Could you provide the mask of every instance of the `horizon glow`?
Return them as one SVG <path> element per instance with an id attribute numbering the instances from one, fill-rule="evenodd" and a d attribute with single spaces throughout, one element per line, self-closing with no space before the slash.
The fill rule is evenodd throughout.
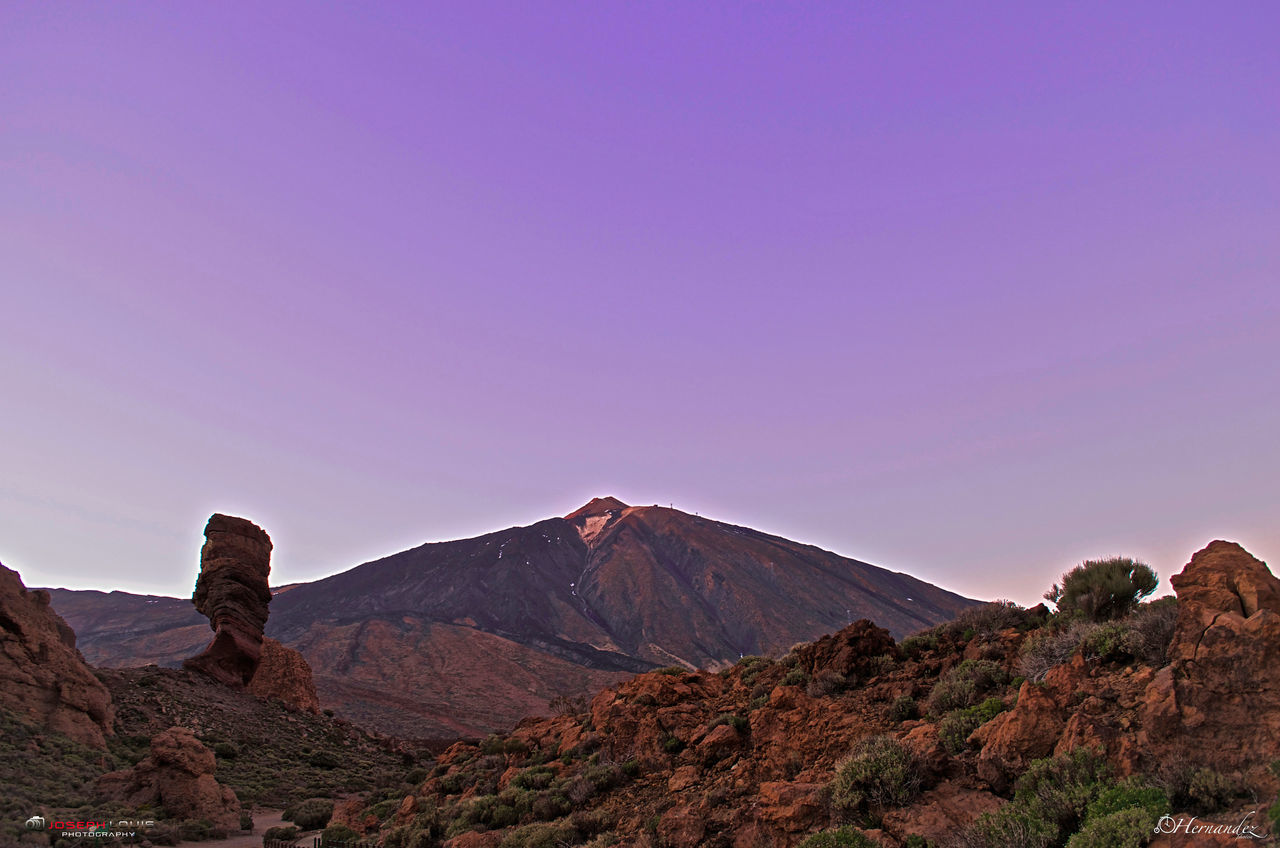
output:
<path id="1" fill-rule="evenodd" d="M 1030 603 L 1082 559 L 1134 555 L 1167 579 L 1213 538 L 1236 540 L 1263 561 L 1280 554 L 1280 446 L 1280 172 L 1279 53 L 1280 6 L 1257 2 L 1223 6 L 938 4 L 927 11 L 862 4 L 497 4 L 7 6 L 0 17 L 0 559 L 28 584 L 189 596 L 209 513 L 247 516 L 273 536 L 273 584 L 312 580 L 424 542 L 463 538 L 565 514 L 598 495 L 665 505 L 806 542 L 972 596 Z"/>

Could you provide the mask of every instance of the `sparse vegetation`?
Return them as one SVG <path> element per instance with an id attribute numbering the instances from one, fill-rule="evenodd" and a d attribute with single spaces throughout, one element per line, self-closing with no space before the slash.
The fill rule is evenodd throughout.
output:
<path id="1" fill-rule="evenodd" d="M 931 716 L 940 717 L 954 710 L 976 705 L 987 695 L 995 690 L 1008 684 L 1011 676 L 1001 665 L 989 660 L 966 660 L 941 676 L 928 696 L 928 710 Z"/>
<path id="2" fill-rule="evenodd" d="M 797 848 L 876 848 L 876 843 L 855 828 L 847 826 L 814 834 L 801 843 Z"/>
<path id="3" fill-rule="evenodd" d="M 835 776 L 830 785 L 831 802 L 834 809 L 845 817 L 866 822 L 884 809 L 905 804 L 918 794 L 921 782 L 920 767 L 914 753 L 902 743 L 890 736 L 883 735 L 866 738 L 859 742 L 850 756 L 838 765 Z"/>
<path id="4" fill-rule="evenodd" d="M 993 696 L 979 704 L 950 712 L 938 724 L 939 737 L 947 751 L 954 755 L 966 750 L 968 737 L 978 728 L 1004 710 L 1003 700 Z"/>
<path id="5" fill-rule="evenodd" d="M 889 720 L 895 723 L 899 723 L 919 717 L 919 707 L 915 699 L 909 695 L 905 694 L 899 696 L 893 701 L 889 711 Z"/>

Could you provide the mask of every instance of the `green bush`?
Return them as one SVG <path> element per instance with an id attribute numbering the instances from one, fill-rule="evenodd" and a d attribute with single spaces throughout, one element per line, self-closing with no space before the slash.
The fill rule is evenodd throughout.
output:
<path id="1" fill-rule="evenodd" d="M 239 815 L 239 825 L 241 830 L 248 831 L 252 831 L 254 827 L 254 822 L 251 813 L 248 809 L 242 809 Z"/>
<path id="2" fill-rule="evenodd" d="M 685 742 L 674 735 L 665 735 L 661 741 L 661 746 L 664 752 L 673 755 L 678 754 L 685 749 Z"/>
<path id="3" fill-rule="evenodd" d="M 530 768 L 522 770 L 512 777 L 510 785 L 517 788 L 534 790 L 542 789 L 550 785 L 554 777 L 550 768 L 546 766 L 535 766 Z"/>
<path id="4" fill-rule="evenodd" d="M 842 815 L 867 821 L 880 810 L 905 804 L 916 796 L 920 789 L 920 766 L 914 753 L 902 743 L 888 735 L 866 737 L 858 743 L 851 755 L 839 764 L 830 786 L 832 807 Z"/>
<path id="5" fill-rule="evenodd" d="M 550 824 L 539 823 L 521 827 L 507 834 L 500 843 L 500 848 L 560 848 L 560 846 L 577 844 L 580 835 L 571 824 L 565 822 Z"/>
<path id="6" fill-rule="evenodd" d="M 809 675 L 803 670 L 799 668 L 793 668 L 785 675 L 781 681 L 782 685 L 791 686 L 806 686 L 809 680 Z"/>
<path id="7" fill-rule="evenodd" d="M 976 729 L 1004 710 L 1004 704 L 1000 698 L 992 697 L 977 705 L 948 713 L 938 724 L 939 737 L 947 751 L 955 756 L 967 748 L 967 739 Z"/>
<path id="8" fill-rule="evenodd" d="M 1067 834 L 1076 831 L 1088 807 L 1106 786 L 1110 771 L 1104 760 L 1095 752 L 1082 748 L 1065 755 L 1034 761 L 1016 783 L 1014 803 L 1040 820 L 1056 826 L 1059 833 Z"/>
<path id="9" fill-rule="evenodd" d="M 319 798 L 312 798 L 304 801 L 295 808 L 285 811 L 284 820 L 293 822 L 302 830 L 315 830 L 324 828 L 328 824 L 333 812 L 333 802 L 327 799 Z"/>
<path id="10" fill-rule="evenodd" d="M 731 725 L 738 733 L 746 733 L 749 729 L 749 723 L 747 719 L 741 716 L 730 713 L 724 713 L 715 717 L 708 725 L 709 728 L 714 728 L 721 725 Z"/>
<path id="11" fill-rule="evenodd" d="M 877 848 L 877 844 L 855 828 L 847 826 L 814 834 L 801 843 L 797 848 Z"/>
<path id="12" fill-rule="evenodd" d="M 1009 683 L 1010 675 L 1001 665 L 989 660 L 970 660 L 964 661 L 941 676 L 928 697 L 928 710 L 932 716 L 942 716 L 954 710 L 975 705 L 990 692 Z"/>
<path id="13" fill-rule="evenodd" d="M 657 673 L 670 676 L 682 676 L 690 672 L 689 670 L 680 666 L 670 666 L 661 668 L 655 670 Z"/>
<path id="14" fill-rule="evenodd" d="M 901 652 L 909 658 L 915 659 L 928 651 L 936 650 L 939 642 L 937 633 L 934 629 L 906 637 L 899 645 Z"/>
<path id="15" fill-rule="evenodd" d="M 1136 607 L 1141 598 L 1148 596 L 1156 589 L 1158 582 L 1155 572 L 1147 565 L 1128 558 L 1113 557 L 1107 559 L 1086 561 L 1063 575 L 1061 587 L 1056 583 L 1044 597 L 1057 605 L 1059 613 L 1068 615 L 1079 614 L 1092 621 L 1103 621 L 1121 618 Z"/>
<path id="16" fill-rule="evenodd" d="M 267 829 L 263 834 L 263 841 L 280 841 L 291 842 L 297 839 L 299 828 L 292 826 L 274 826 Z"/>
<path id="17" fill-rule="evenodd" d="M 1227 777 L 1210 768 L 1200 768 L 1192 771 L 1187 790 L 1187 799 L 1192 810 L 1200 815 L 1207 815 L 1226 809 L 1239 792 L 1239 786 Z"/>
<path id="18" fill-rule="evenodd" d="M 213 750 L 217 758 L 226 759 L 234 759 L 239 753 L 239 748 L 235 744 L 227 742 L 218 742 L 213 745 Z"/>
<path id="19" fill-rule="evenodd" d="M 1087 821 L 1083 828 L 1069 839 L 1065 848 L 1138 848 L 1150 842 L 1159 816 L 1152 816 L 1146 809 L 1132 808 L 1119 811 Z"/>
<path id="20" fill-rule="evenodd" d="M 325 769 L 333 769 L 338 767 L 340 763 L 336 756 L 326 751 L 320 751 L 313 754 L 308 757 L 308 763 L 313 766 Z"/>
<path id="21" fill-rule="evenodd" d="M 352 828 L 342 824 L 331 824 L 324 829 L 321 838 L 321 845 L 325 848 L 331 848 L 331 846 L 341 846 L 358 841 L 360 837 Z"/>
<path id="22" fill-rule="evenodd" d="M 917 702 L 909 695 L 904 694 L 896 698 L 891 705 L 889 712 L 889 718 L 891 722 L 899 723 L 919 717 L 919 708 Z"/>
<path id="23" fill-rule="evenodd" d="M 961 831 L 956 841 L 957 848 L 1051 848 L 1056 845 L 1059 837 L 1057 828 L 1049 823 L 1036 819 L 1021 808 L 1013 804 L 1009 804 L 994 812 L 984 814 Z"/>

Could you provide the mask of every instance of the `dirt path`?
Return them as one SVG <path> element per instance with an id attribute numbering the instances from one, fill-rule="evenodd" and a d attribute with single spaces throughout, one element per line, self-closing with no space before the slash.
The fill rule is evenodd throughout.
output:
<path id="1" fill-rule="evenodd" d="M 224 840 L 202 843 L 212 848 L 262 848 L 262 835 L 268 828 L 285 824 L 282 819 L 282 811 L 276 810 L 258 810 L 253 812 L 254 827 L 253 834 L 232 836 Z"/>

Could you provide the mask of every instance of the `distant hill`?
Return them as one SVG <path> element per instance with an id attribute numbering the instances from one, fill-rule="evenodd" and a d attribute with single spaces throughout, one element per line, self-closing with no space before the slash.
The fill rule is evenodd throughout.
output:
<path id="1" fill-rule="evenodd" d="M 315 582 L 293 585 L 273 598 L 266 633 L 303 652 L 314 671 L 322 703 L 368 725 L 407 737 L 477 734 L 510 725 L 524 715 L 544 709 L 553 696 L 587 694 L 634 672 L 667 665 L 716 669 L 752 654 L 775 654 L 866 617 L 899 636 L 946 621 L 974 602 L 917 579 L 782 538 L 661 507 L 630 507 L 614 498 L 598 498 L 566 516 L 464 540 L 426 544 Z M 109 666 L 174 665 L 201 649 L 210 637 L 206 620 L 185 600 L 112 593 L 52 590 L 53 606 L 78 633 L 80 647 L 89 663 Z"/>

